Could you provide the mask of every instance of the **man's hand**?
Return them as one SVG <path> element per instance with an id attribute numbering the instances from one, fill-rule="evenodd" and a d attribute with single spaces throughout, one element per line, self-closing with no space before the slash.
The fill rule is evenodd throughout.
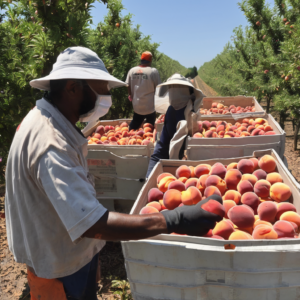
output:
<path id="1" fill-rule="evenodd" d="M 132 101 L 132 98 L 130 94 L 128 97 L 129 101 L 133 102 Z"/>
<path id="2" fill-rule="evenodd" d="M 166 211 L 162 212 L 166 220 L 168 231 L 168 233 L 175 233 L 192 235 L 197 236 L 201 236 L 207 233 L 209 230 L 214 228 L 216 223 L 222 220 L 222 217 L 212 213 L 205 211 L 200 207 L 211 199 L 215 200 L 223 204 L 221 197 L 217 195 L 213 195 L 201 201 L 197 204 L 192 206 L 182 206 L 170 211 Z"/>

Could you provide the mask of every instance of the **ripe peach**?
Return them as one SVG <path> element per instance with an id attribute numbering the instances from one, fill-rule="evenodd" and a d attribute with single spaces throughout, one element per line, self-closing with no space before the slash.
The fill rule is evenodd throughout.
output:
<path id="1" fill-rule="evenodd" d="M 256 226 L 264 224 L 262 225 L 265 225 L 270 226 L 272 229 L 273 225 L 269 222 L 265 221 L 259 219 L 257 220 L 256 220 L 253 227 L 255 228 Z"/>
<path id="2" fill-rule="evenodd" d="M 184 205 L 192 205 L 196 204 L 202 200 L 202 196 L 200 192 L 196 187 L 192 186 L 190 186 L 186 191 L 182 191 L 181 196 L 181 200 Z"/>
<path id="3" fill-rule="evenodd" d="M 164 173 L 160 174 L 157 178 L 157 185 L 160 181 L 160 180 L 167 176 L 172 176 L 176 179 L 175 180 L 177 179 L 170 173 Z"/>
<path id="4" fill-rule="evenodd" d="M 255 175 L 251 174 L 245 174 L 243 175 L 242 176 L 242 180 L 247 180 L 254 186 L 257 181 L 257 177 Z"/>
<path id="5" fill-rule="evenodd" d="M 204 196 L 207 197 L 211 196 L 212 195 L 217 195 L 221 196 L 221 193 L 217 187 L 213 186 L 208 186 L 210 187 L 205 188 L 204 192 Z"/>
<path id="6" fill-rule="evenodd" d="M 216 224 L 216 225 L 212 232 L 213 232 L 213 236 L 216 235 L 220 236 L 225 239 L 228 239 L 230 235 L 234 232 L 234 229 L 232 225 L 228 222 L 224 220 L 223 220 Z"/>
<path id="7" fill-rule="evenodd" d="M 259 198 L 255 193 L 251 192 L 246 192 L 248 193 L 243 194 L 241 198 L 241 203 L 249 206 L 255 211 L 253 212 L 257 211 L 257 207 L 258 207 L 260 203 L 260 199 Z"/>
<path id="8" fill-rule="evenodd" d="M 205 190 L 206 186 L 206 181 L 209 176 L 208 174 L 203 174 L 205 175 L 200 176 L 199 181 L 200 184 Z"/>
<path id="9" fill-rule="evenodd" d="M 209 130 L 210 128 L 210 122 L 206 120 L 202 122 L 202 126 L 205 130 Z"/>
<path id="10" fill-rule="evenodd" d="M 294 227 L 290 222 L 283 220 L 279 220 L 273 225 L 273 229 L 275 230 L 278 235 L 278 238 L 286 237 L 289 238 L 294 238 L 295 232 Z"/>
<path id="11" fill-rule="evenodd" d="M 121 132 L 128 131 L 129 131 L 129 128 L 127 127 L 123 127 L 122 129 L 121 127 Z"/>
<path id="12" fill-rule="evenodd" d="M 232 190 L 228 190 L 227 192 L 226 190 L 225 196 L 224 194 L 223 200 L 232 200 L 237 204 L 239 204 L 241 199 L 241 195 L 238 191 Z"/>
<path id="13" fill-rule="evenodd" d="M 136 145 L 137 143 L 136 139 L 130 139 L 128 143 L 128 145 Z"/>
<path id="14" fill-rule="evenodd" d="M 250 133 L 251 135 L 252 131 L 256 130 L 255 129 L 255 126 L 249 126 L 247 129 L 248 133 Z"/>
<path id="15" fill-rule="evenodd" d="M 227 171 L 223 164 L 221 163 L 215 163 L 212 167 L 209 174 L 212 175 L 216 175 L 223 179 L 225 178 L 226 171 Z"/>
<path id="16" fill-rule="evenodd" d="M 223 218 L 225 215 L 225 209 L 223 205 L 219 202 L 215 200 L 211 199 L 204 204 L 200 207 L 206 211 L 216 214 Z"/>
<path id="17" fill-rule="evenodd" d="M 267 176 L 266 180 L 270 182 L 271 185 L 275 184 L 273 183 L 281 182 L 282 184 L 283 180 L 280 174 L 276 172 L 274 172 L 272 173 L 267 174 Z"/>
<path id="18" fill-rule="evenodd" d="M 300 218 L 299 214 L 295 213 L 297 212 L 290 211 L 286 211 L 288 212 L 284 212 L 280 217 L 280 220 L 286 220 L 284 221 L 294 222 L 299 228 L 300 224 Z"/>
<path id="19" fill-rule="evenodd" d="M 285 212 L 290 211 L 296 212 L 296 208 L 293 204 L 285 202 L 281 202 L 283 203 L 278 203 L 277 205 L 277 209 L 276 220 L 279 220 L 281 215 Z"/>
<path id="20" fill-rule="evenodd" d="M 229 169 L 231 170 L 227 170 L 227 172 L 225 176 L 225 181 L 228 189 L 232 189 L 236 190 L 238 184 L 242 178 L 242 175 L 240 171 L 236 169 Z"/>
<path id="21" fill-rule="evenodd" d="M 243 174 L 249 173 L 247 174 L 252 174 L 254 170 L 254 165 L 252 161 L 247 159 L 243 159 L 239 161 L 237 167 L 239 171 Z"/>
<path id="22" fill-rule="evenodd" d="M 152 202 L 151 202 L 146 205 L 146 206 L 150 206 L 155 207 L 158 211 L 162 211 L 160 210 L 162 209 L 160 203 L 156 201 Z"/>
<path id="23" fill-rule="evenodd" d="M 177 207 L 182 203 L 181 198 L 181 192 L 180 192 L 177 190 L 167 190 L 164 195 L 163 198 L 163 203 L 166 208 L 170 210 L 172 210 Z"/>
<path id="24" fill-rule="evenodd" d="M 150 133 L 154 130 L 149 127 L 144 127 L 144 132 L 146 133 Z"/>
<path id="25" fill-rule="evenodd" d="M 227 214 L 228 214 L 229 219 L 238 227 L 241 228 L 245 228 L 252 227 L 255 221 L 254 214 L 252 210 L 248 207 L 245 205 L 238 205 L 240 206 L 235 206 L 230 209 Z"/>
<path id="26" fill-rule="evenodd" d="M 211 130 L 209 130 L 205 132 L 204 137 L 207 138 L 217 138 L 218 136 L 219 135 L 215 132 Z"/>
<path id="27" fill-rule="evenodd" d="M 219 127 L 218 125 L 216 129 L 217 133 L 218 133 L 222 131 L 225 131 L 225 126 L 223 125 L 219 125 Z"/>
<path id="28" fill-rule="evenodd" d="M 212 186 L 216 186 L 218 188 L 222 195 L 225 193 L 226 189 L 226 182 L 218 176 L 216 175 L 209 175 L 205 183 L 206 187 Z"/>
<path id="29" fill-rule="evenodd" d="M 194 169 L 195 177 L 200 178 L 200 176 L 207 174 L 209 174 L 210 170 L 211 170 L 211 166 L 207 164 L 201 164 L 197 166 Z"/>
<path id="30" fill-rule="evenodd" d="M 103 142 L 107 140 L 109 139 L 105 136 L 102 136 L 101 139 L 102 143 Z"/>
<path id="31" fill-rule="evenodd" d="M 254 158 L 249 158 L 250 162 L 251 160 L 254 166 L 254 170 L 257 170 L 259 168 L 258 165 L 258 159 L 253 157 Z"/>
<path id="32" fill-rule="evenodd" d="M 168 190 L 173 189 L 177 190 L 181 192 L 186 190 L 185 185 L 182 181 L 178 180 L 174 180 L 176 181 L 171 182 L 168 187 Z M 162 198 L 163 197 L 159 198 L 162 199 Z"/>
<path id="33" fill-rule="evenodd" d="M 253 192 L 253 188 L 252 184 L 248 181 L 247 180 L 243 180 L 241 181 L 240 181 L 237 187 L 238 192 L 242 195 L 247 192 Z"/>
<path id="34" fill-rule="evenodd" d="M 197 186 L 198 179 L 196 178 L 189 178 L 185 183 L 185 187 L 186 189 L 191 186 L 197 187 L 195 186 Z"/>
<path id="35" fill-rule="evenodd" d="M 266 135 L 276 135 L 276 132 L 272 131 L 269 131 L 264 134 Z"/>
<path id="36" fill-rule="evenodd" d="M 158 184 L 158 187 L 161 192 L 166 192 L 168 189 L 169 184 L 177 179 L 173 176 L 165 176 L 167 177 L 163 177 Z"/>
<path id="37" fill-rule="evenodd" d="M 272 223 L 274 223 L 277 212 L 277 205 L 273 202 L 269 201 L 265 201 L 259 205 L 257 210 L 259 217 L 260 220 L 266 221 Z"/>
<path id="38" fill-rule="evenodd" d="M 270 155 L 264 155 L 259 161 L 259 167 L 267 173 L 270 173 L 275 171 L 276 169 L 276 162 L 274 158 Z"/>
<path id="39" fill-rule="evenodd" d="M 119 125 L 120 128 L 127 127 L 128 127 L 128 124 L 126 122 L 122 122 L 120 126 Z"/>
<path id="40" fill-rule="evenodd" d="M 230 163 L 227 167 L 227 171 L 231 170 L 232 169 L 237 169 L 237 163 L 233 162 L 234 163 Z"/>
<path id="41" fill-rule="evenodd" d="M 236 205 L 235 201 L 231 200 L 224 200 L 223 203 L 223 205 L 225 209 L 225 218 L 228 218 L 228 215 L 227 214 L 230 209 L 234 206 L 236 206 Z"/>
<path id="42" fill-rule="evenodd" d="M 151 188 L 148 193 L 148 201 L 149 203 L 154 201 L 158 201 L 162 199 L 163 199 L 163 192 L 162 192 L 157 188 Z"/>
<path id="43" fill-rule="evenodd" d="M 278 182 L 274 184 L 273 184 L 270 189 L 270 194 L 271 198 L 277 202 L 281 202 L 286 201 L 290 198 L 292 194 L 291 190 L 289 186 L 283 183 Z"/>
<path id="44" fill-rule="evenodd" d="M 254 173 L 252 174 L 256 176 L 258 180 L 265 179 L 266 179 L 267 175 L 267 174 L 264 170 L 260 169 L 257 170 L 253 172 Z"/>
<path id="45" fill-rule="evenodd" d="M 143 143 L 141 144 L 146 146 L 150 144 L 152 142 L 149 140 L 144 140 L 141 142 Z"/>
<path id="46" fill-rule="evenodd" d="M 249 234 L 243 231 L 237 231 L 233 232 L 230 236 L 228 240 L 253 240 L 253 237 Z"/>
<path id="47" fill-rule="evenodd" d="M 149 128 L 154 129 L 154 126 L 150 123 L 145 123 L 143 126 L 143 128 L 147 127 L 151 127 Z"/>
<path id="48" fill-rule="evenodd" d="M 104 126 L 101 125 L 97 127 L 95 131 L 95 133 L 98 133 L 102 136 L 105 132 Z"/>
<path id="49" fill-rule="evenodd" d="M 254 230 L 252 235 L 254 239 L 276 239 L 278 238 L 278 234 L 277 233 L 274 229 L 267 225 L 257 225 Z"/>
<path id="50" fill-rule="evenodd" d="M 151 206 L 145 206 L 147 207 L 143 207 L 140 212 L 141 215 L 146 214 L 148 214 L 159 213 L 159 212 L 155 207 Z"/>
<path id="51" fill-rule="evenodd" d="M 176 174 L 175 172 L 177 178 L 183 177 L 190 178 L 191 176 L 191 170 L 188 166 L 184 165 L 183 165 L 178 168 L 177 167 Z"/>
<path id="52" fill-rule="evenodd" d="M 254 192 L 260 197 L 264 198 L 269 196 L 270 192 L 271 184 L 266 180 L 259 180 L 255 183 L 254 188 Z"/>
<path id="53" fill-rule="evenodd" d="M 198 132 L 194 134 L 193 137 L 194 138 L 203 138 L 203 135 L 200 133 Z"/>

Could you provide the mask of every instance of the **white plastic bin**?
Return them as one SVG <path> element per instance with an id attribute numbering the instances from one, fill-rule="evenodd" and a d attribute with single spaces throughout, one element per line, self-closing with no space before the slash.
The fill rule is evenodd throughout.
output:
<path id="1" fill-rule="evenodd" d="M 255 150 L 274 149 L 283 160 L 285 149 L 285 141 L 286 133 L 275 120 L 272 115 L 269 114 L 264 117 L 272 127 L 276 134 L 277 135 L 259 136 L 254 136 L 234 138 L 198 138 L 188 137 L 186 140 L 187 160 L 195 160 L 210 159 L 218 157 L 223 158 L 238 157 L 251 155 Z M 237 121 L 242 121 L 243 118 L 235 120 L 229 117 L 221 120 L 234 124 Z M 193 134 L 195 133 L 198 126 L 195 119 L 193 122 Z M 218 116 L 214 118 L 209 119 L 210 122 L 220 120 Z M 207 119 L 201 116 L 200 120 L 203 121 Z"/>
<path id="2" fill-rule="evenodd" d="M 172 235 L 162 234 L 146 240 L 122 242 L 122 246 L 128 278 L 130 282 L 132 295 L 135 300 L 152 300 L 156 299 L 181 300 L 287 300 L 300 300 L 300 239 L 229 241 L 236 246 L 235 250 L 225 250 L 224 246 L 230 242 L 226 241 L 199 237 Z M 201 161 L 186 161 L 164 160 L 160 161 L 153 170 L 147 182 L 141 191 L 130 214 L 138 214 L 140 210 L 147 202 L 147 195 L 149 190 L 156 185 L 156 177 L 163 172 L 169 172 L 175 175 L 175 170 L 182 164 L 195 166 L 201 163 L 212 164 L 220 162 L 226 165 L 235 162 L 245 157 L 226 159 L 217 159 Z M 277 168 L 285 183 L 289 185 L 292 191 L 292 202 L 300 213 L 300 187 L 283 163 L 277 153 L 273 150 L 255 151 L 253 157 L 260 157 L 266 154 L 272 155 L 277 163 Z"/>
<path id="3" fill-rule="evenodd" d="M 232 116 L 236 118 L 263 117 L 266 113 L 259 103 L 258 102 L 255 97 L 244 96 L 240 96 L 226 97 L 214 96 L 216 97 L 207 97 L 203 98 L 202 105 L 201 103 L 200 109 L 209 109 L 212 107 L 212 103 L 216 102 L 217 103 L 221 103 L 224 105 L 229 107 L 231 105 L 239 106 L 243 107 L 250 106 L 255 106 L 255 112 L 246 113 L 240 114 L 234 114 L 224 115 L 220 114 L 204 115 L 200 115 L 204 118 L 208 117 L 206 118 L 209 120 L 217 116 L 220 119 L 229 118 L 227 117 L 232 115 Z"/>

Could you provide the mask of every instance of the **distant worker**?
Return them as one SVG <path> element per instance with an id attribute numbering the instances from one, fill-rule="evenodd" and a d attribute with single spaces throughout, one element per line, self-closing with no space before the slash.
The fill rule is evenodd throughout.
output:
<path id="1" fill-rule="evenodd" d="M 154 97 L 156 86 L 160 84 L 161 82 L 160 76 L 158 70 L 154 68 L 151 68 L 152 60 L 152 56 L 151 52 L 145 51 L 141 56 L 141 60 L 140 65 L 129 70 L 126 81 L 128 85 L 128 99 L 132 101 L 134 113 L 133 118 L 129 126 L 129 130 L 133 129 L 135 130 L 141 127 L 141 125 L 146 118 L 146 123 L 155 124 L 156 114 L 154 106 Z"/>
<path id="2" fill-rule="evenodd" d="M 169 159 L 170 147 L 171 142 L 177 130 L 177 126 L 180 121 L 187 120 L 187 130 L 191 129 L 192 125 L 192 119 L 191 117 L 193 112 L 197 112 L 204 96 L 202 92 L 194 87 L 190 80 L 181 75 L 176 73 L 169 78 L 165 83 L 159 85 L 156 92 L 155 105 L 157 112 L 166 113 L 164 125 L 159 141 L 157 141 L 155 148 L 150 160 L 146 177 L 149 177 L 152 170 L 160 159 Z M 181 142 L 176 144 L 176 140 L 173 147 L 181 148 L 174 151 L 177 153 L 176 159 L 181 159 L 183 155 L 184 146 L 184 137 L 181 137 Z"/>

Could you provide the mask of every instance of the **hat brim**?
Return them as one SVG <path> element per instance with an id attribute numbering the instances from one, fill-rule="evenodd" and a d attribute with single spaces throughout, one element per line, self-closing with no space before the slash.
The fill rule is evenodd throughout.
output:
<path id="1" fill-rule="evenodd" d="M 129 85 L 106 72 L 98 69 L 74 67 L 69 67 L 71 68 L 67 68 L 51 72 L 49 75 L 41 78 L 30 81 L 30 85 L 34 88 L 49 91 L 50 89 L 50 80 L 71 79 L 94 80 L 108 81 L 109 87 L 110 89 L 127 86 Z"/>
<path id="2" fill-rule="evenodd" d="M 186 80 L 174 79 L 175 80 L 171 79 L 172 80 L 169 80 L 159 85 L 158 86 L 158 87 L 162 86 L 171 85 L 183 85 L 188 86 L 194 88 L 195 88 L 193 84 Z"/>

